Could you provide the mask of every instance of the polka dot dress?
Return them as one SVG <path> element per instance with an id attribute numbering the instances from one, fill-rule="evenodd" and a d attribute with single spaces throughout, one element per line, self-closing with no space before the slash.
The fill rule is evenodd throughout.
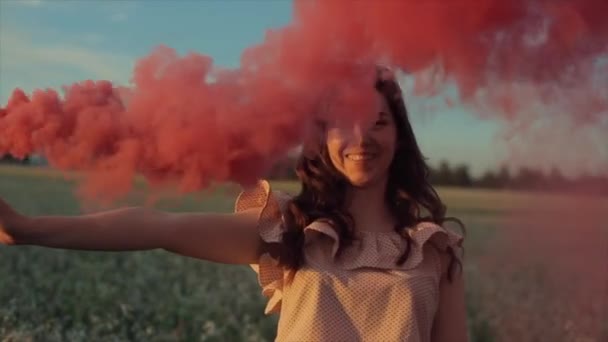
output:
<path id="1" fill-rule="evenodd" d="M 280 314 L 276 341 L 394 341 L 425 342 L 430 341 L 433 318 L 437 310 L 442 266 L 436 248 L 461 247 L 463 237 L 452 231 L 431 223 L 422 223 L 408 231 L 413 240 L 409 257 L 404 264 L 398 266 L 394 263 L 406 248 L 407 240 L 395 232 L 359 232 L 359 238 L 337 259 L 336 254 L 339 244 L 339 237 L 327 223 L 317 221 L 305 227 L 305 265 L 295 273 L 278 266 L 278 262 L 267 253 L 260 257 L 259 263 L 250 265 L 257 274 L 262 293 L 268 299 L 265 314 Z M 266 242 L 280 242 L 282 230 L 282 211 L 290 197 L 286 194 L 271 190 L 268 181 L 260 181 L 259 185 L 241 193 L 236 202 L 236 212 L 261 207 L 258 227 L 260 235 Z"/>

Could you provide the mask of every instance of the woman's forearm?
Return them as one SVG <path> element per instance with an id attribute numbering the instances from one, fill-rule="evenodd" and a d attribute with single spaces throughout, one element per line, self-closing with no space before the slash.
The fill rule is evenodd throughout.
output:
<path id="1" fill-rule="evenodd" d="M 164 223 L 168 214 L 148 208 L 134 207 L 136 208 L 125 208 L 93 214 L 74 216 L 43 216 L 28 218 L 22 224 L 15 238 L 15 243 L 19 245 L 35 245 L 55 248 L 85 250 L 126 251 L 155 249 L 160 248 L 168 232 Z"/>

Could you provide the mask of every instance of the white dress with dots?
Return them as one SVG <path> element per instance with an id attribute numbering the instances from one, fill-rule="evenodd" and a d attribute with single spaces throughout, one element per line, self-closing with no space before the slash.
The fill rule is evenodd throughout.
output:
<path id="1" fill-rule="evenodd" d="M 438 306 L 439 284 L 442 269 L 437 248 L 444 250 L 449 246 L 456 249 L 461 247 L 463 239 L 461 235 L 432 223 L 421 223 L 412 229 L 407 230 L 413 241 L 408 259 L 400 267 L 394 264 L 406 248 L 407 240 L 395 232 L 360 232 L 361 236 L 336 259 L 335 254 L 339 245 L 339 238 L 333 229 L 325 222 L 314 222 L 305 228 L 304 266 L 295 273 L 279 266 L 277 260 L 266 253 L 260 257 L 259 263 L 250 265 L 257 274 L 262 293 L 268 299 L 265 314 L 280 314 L 276 341 L 393 341 L 430 342 L 432 323 Z M 261 208 L 258 227 L 261 238 L 267 242 L 279 242 L 283 228 L 282 213 L 290 195 L 270 189 L 268 181 L 260 181 L 257 186 L 241 193 L 236 200 L 235 212 Z"/>

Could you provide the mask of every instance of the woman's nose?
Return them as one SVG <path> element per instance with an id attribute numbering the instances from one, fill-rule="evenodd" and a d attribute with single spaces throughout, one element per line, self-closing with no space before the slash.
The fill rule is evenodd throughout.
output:
<path id="1" fill-rule="evenodd" d="M 355 143 L 359 144 L 369 139 L 370 127 L 367 126 L 370 126 L 364 123 L 358 122 L 353 125 L 352 128 L 349 133 L 349 137 L 352 142 Z"/>

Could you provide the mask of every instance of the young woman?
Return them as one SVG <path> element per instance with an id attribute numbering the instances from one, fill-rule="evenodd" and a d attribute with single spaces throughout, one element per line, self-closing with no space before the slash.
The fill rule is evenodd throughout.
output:
<path id="1" fill-rule="evenodd" d="M 238 195 L 235 214 L 205 213 L 168 213 L 146 208 L 126 208 L 94 214 L 67 217 L 55 216 L 25 217 L 0 200 L 0 243 L 11 245 L 35 245 L 66 249 L 120 251 L 146 250 L 159 248 L 182 255 L 225 264 L 249 264 L 257 273 L 262 292 L 268 299 L 265 314 L 280 313 L 277 341 L 435 341 L 461 342 L 468 341 L 462 269 L 462 235 L 445 228 L 445 207 L 428 181 L 428 168 L 416 142 L 398 84 L 384 69 L 378 73 L 375 87 L 377 98 L 377 120 L 371 125 L 342 126 L 328 122 L 319 122 L 320 140 L 315 153 L 303 153 L 298 162 L 297 171 L 303 189 L 293 198 L 272 189 L 266 180 Z"/>

